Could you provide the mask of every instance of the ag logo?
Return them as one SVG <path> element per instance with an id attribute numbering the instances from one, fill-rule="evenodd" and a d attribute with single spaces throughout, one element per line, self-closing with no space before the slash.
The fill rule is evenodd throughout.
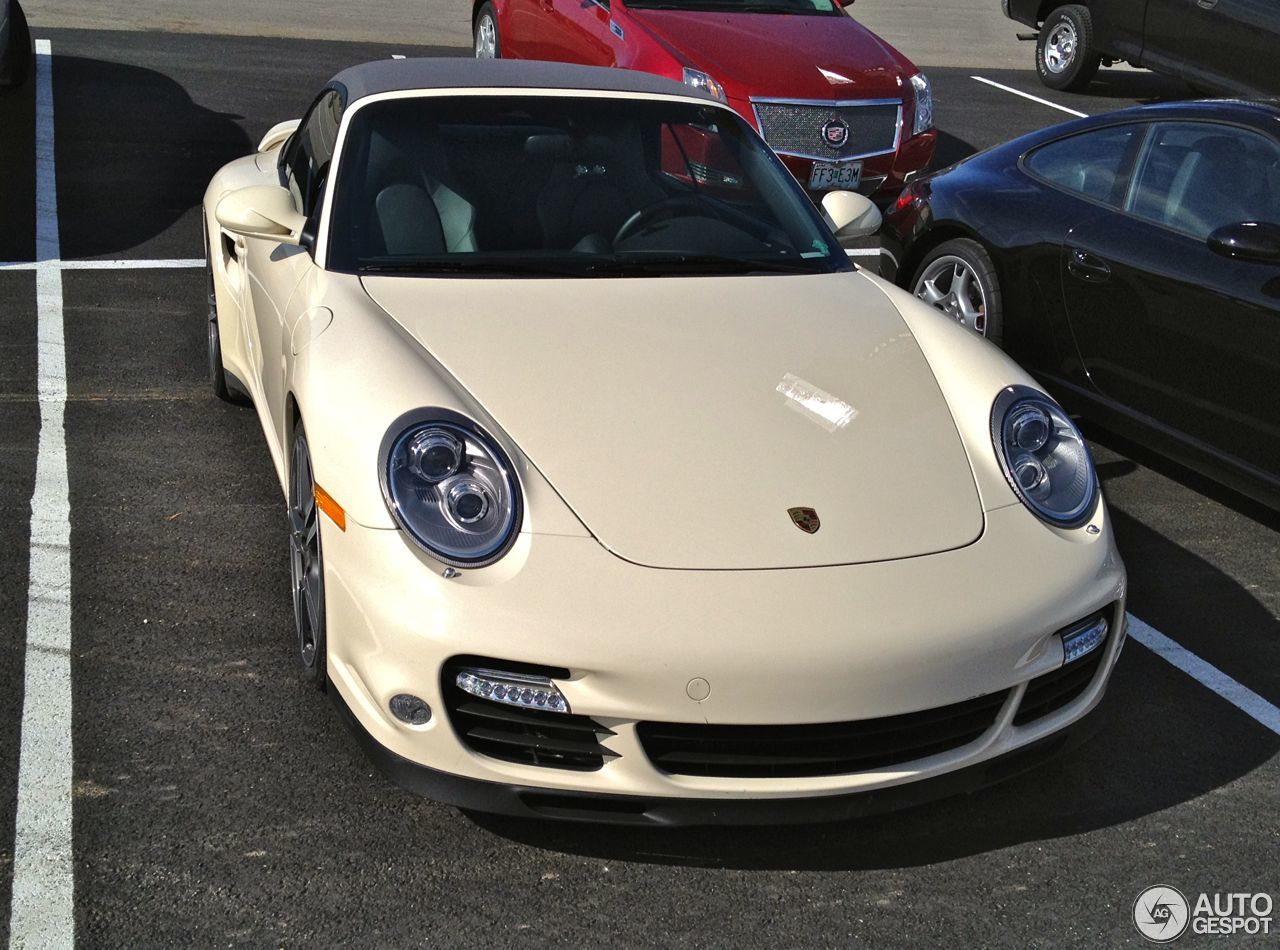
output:
<path id="1" fill-rule="evenodd" d="M 1165 885 L 1157 885 L 1146 889 L 1138 896 L 1133 909 L 1134 922 L 1141 935 L 1154 943 L 1167 943 L 1175 940 L 1187 930 L 1190 916 L 1190 908 L 1184 895 L 1178 889 Z"/>
<path id="2" fill-rule="evenodd" d="M 824 143 L 830 148 L 837 150 L 843 147 L 848 141 L 850 129 L 847 123 L 841 117 L 834 117 L 824 124 L 821 131 Z"/>
<path id="3" fill-rule="evenodd" d="M 787 510 L 794 524 L 803 531 L 809 534 L 815 534 L 822 524 L 815 509 L 806 507 L 793 507 Z"/>

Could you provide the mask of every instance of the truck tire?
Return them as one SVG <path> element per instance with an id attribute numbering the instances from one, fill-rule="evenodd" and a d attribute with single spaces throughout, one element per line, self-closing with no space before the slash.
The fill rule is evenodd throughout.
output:
<path id="1" fill-rule="evenodd" d="M 1038 34 L 1035 51 L 1036 68 L 1043 85 L 1053 89 L 1067 91 L 1080 91 L 1086 88 L 1095 76 L 1101 63 L 1101 57 L 1095 45 L 1090 11 L 1082 5 L 1072 4 L 1056 8 L 1046 18 Z"/>

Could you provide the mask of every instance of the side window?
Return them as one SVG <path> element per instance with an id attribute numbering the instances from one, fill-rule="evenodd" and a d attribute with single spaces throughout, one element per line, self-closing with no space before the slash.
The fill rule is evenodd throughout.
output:
<path id="1" fill-rule="evenodd" d="M 331 90 L 326 92 L 316 101 L 289 143 L 283 164 L 287 185 L 304 215 L 310 218 L 317 207 L 333 155 L 342 114 L 342 102 L 337 92 Z"/>
<path id="2" fill-rule="evenodd" d="M 1204 122 L 1173 122 L 1157 124 L 1139 161 L 1126 208 L 1134 215 L 1203 240 L 1220 226 L 1257 221 L 1280 223 L 1280 147 L 1261 134 L 1235 127 Z"/>
<path id="3" fill-rule="evenodd" d="M 1025 166 L 1029 172 L 1061 188 L 1084 195 L 1095 200 L 1118 205 L 1121 199 L 1116 193 L 1116 187 L 1126 166 L 1126 159 L 1143 127 L 1135 124 L 1092 130 L 1040 146 L 1026 157 Z"/>

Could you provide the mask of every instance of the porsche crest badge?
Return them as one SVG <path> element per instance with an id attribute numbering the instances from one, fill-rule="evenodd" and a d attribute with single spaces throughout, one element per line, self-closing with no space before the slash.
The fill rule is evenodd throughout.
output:
<path id="1" fill-rule="evenodd" d="M 815 509 L 807 507 L 794 507 L 787 510 L 795 526 L 809 534 L 814 534 L 820 529 L 821 522 Z"/>

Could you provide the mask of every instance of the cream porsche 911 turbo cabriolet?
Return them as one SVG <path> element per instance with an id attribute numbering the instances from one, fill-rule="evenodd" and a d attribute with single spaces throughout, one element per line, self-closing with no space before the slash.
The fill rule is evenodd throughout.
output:
<path id="1" fill-rule="evenodd" d="M 298 654 L 306 677 L 328 690 L 372 758 L 399 781 L 439 801 L 518 815 L 658 824 L 835 819 L 990 784 L 1062 746 L 1099 702 L 1123 640 L 1125 578 L 1087 447 L 1064 411 L 998 350 L 918 300 L 851 265 L 837 239 L 873 232 L 880 216 L 863 197 L 835 191 L 817 209 L 756 133 L 728 107 L 678 83 L 629 71 L 534 63 L 407 60 L 364 64 L 334 77 L 301 120 L 272 128 L 255 154 L 222 168 L 204 196 L 209 267 L 209 370 L 217 394 L 255 404 L 287 502 Z"/>

